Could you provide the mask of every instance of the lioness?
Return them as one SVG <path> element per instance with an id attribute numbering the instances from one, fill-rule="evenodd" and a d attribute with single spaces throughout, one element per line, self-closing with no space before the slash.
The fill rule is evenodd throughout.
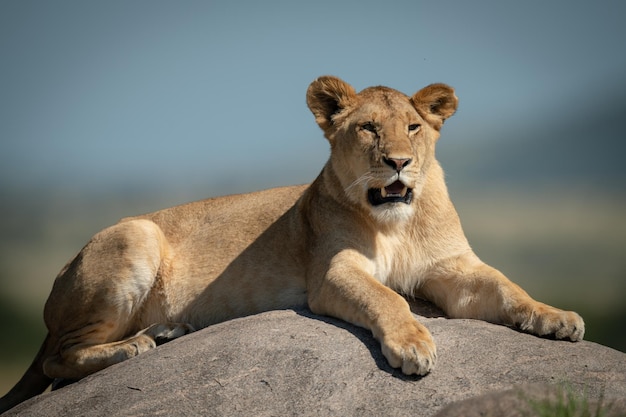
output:
<path id="1" fill-rule="evenodd" d="M 429 299 L 453 318 L 474 318 L 513 326 L 530 333 L 577 341 L 583 339 L 584 323 L 580 316 L 537 302 L 497 270 L 483 263 L 471 250 L 447 191 L 442 170 L 435 157 L 435 147 L 444 121 L 455 113 L 458 101 L 451 86 L 431 84 L 410 97 L 387 87 L 370 87 L 358 93 L 351 86 L 337 77 L 325 76 L 314 80 L 307 90 L 307 104 L 331 146 L 331 157 L 311 186 L 296 186 L 205 200 L 126 219 L 96 234 L 57 277 L 44 311 L 45 321 L 49 332 L 31 367 L 0 403 L 1 411 L 43 391 L 55 378 L 78 379 L 155 347 L 161 342 L 225 320 L 266 311 L 307 305 L 316 314 L 333 316 L 371 330 L 389 364 L 407 374 L 424 375 L 433 370 L 437 350 L 429 331 L 415 319 L 401 294 Z"/>

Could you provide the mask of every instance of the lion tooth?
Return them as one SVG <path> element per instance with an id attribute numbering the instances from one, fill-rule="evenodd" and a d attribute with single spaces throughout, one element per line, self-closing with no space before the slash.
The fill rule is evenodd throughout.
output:
<path id="1" fill-rule="evenodd" d="M 382 198 L 386 198 L 388 194 L 384 186 L 382 189 L 381 187 L 381 196 Z"/>
<path id="2" fill-rule="evenodd" d="M 401 193 L 402 198 L 403 197 L 406 196 L 408 189 L 407 187 L 404 187 Z"/>

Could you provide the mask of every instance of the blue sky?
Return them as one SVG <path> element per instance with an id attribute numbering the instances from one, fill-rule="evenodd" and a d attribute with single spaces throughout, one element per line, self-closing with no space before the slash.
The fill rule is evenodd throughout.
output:
<path id="1" fill-rule="evenodd" d="M 626 2 L 620 1 L 367 1 L 99 1 L 52 1 L 4 0 L 0 4 L 0 185 L 39 186 L 167 185 L 180 187 L 221 184 L 264 186 L 308 182 L 318 173 L 328 154 L 328 147 L 305 104 L 305 89 L 314 78 L 323 74 L 338 75 L 359 89 L 380 83 L 411 94 L 431 82 L 445 82 L 455 87 L 461 102 L 458 114 L 443 129 L 448 143 L 491 140 L 488 132 L 552 117 L 552 113 L 578 109 L 580 97 L 598 90 L 626 85 Z"/>

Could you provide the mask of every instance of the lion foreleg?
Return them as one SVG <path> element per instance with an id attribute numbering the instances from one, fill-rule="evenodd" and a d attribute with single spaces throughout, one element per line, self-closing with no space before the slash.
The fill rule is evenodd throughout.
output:
<path id="1" fill-rule="evenodd" d="M 438 268 L 437 273 L 423 284 L 421 290 L 425 296 L 441 307 L 452 318 L 474 318 L 509 325 L 539 336 L 553 336 L 558 339 L 583 340 L 585 326 L 582 318 L 575 312 L 561 310 L 535 300 L 516 284 L 512 282 L 496 269 L 485 264 L 472 255 L 458 258 L 447 262 Z"/>
<path id="2" fill-rule="evenodd" d="M 395 292 L 382 284 L 358 266 L 360 262 L 350 262 L 349 257 L 338 255 L 331 264 L 330 269 L 323 275 L 323 279 L 309 281 L 309 307 L 314 313 L 332 316 L 371 330 L 374 336 L 381 344 L 382 352 L 392 367 L 401 368 L 403 373 L 410 374 L 424 375 L 431 371 L 436 361 L 436 348 L 429 330 L 414 318 L 405 299 Z"/>

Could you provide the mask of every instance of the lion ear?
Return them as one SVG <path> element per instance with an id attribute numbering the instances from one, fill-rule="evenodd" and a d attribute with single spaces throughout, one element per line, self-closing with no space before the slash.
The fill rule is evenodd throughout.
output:
<path id="1" fill-rule="evenodd" d="M 411 101 L 422 117 L 432 125 L 435 129 L 440 130 L 445 120 L 454 114 L 458 105 L 458 99 L 455 94 L 453 88 L 445 84 L 438 83 L 432 84 L 420 90 L 411 97 Z"/>
<path id="2" fill-rule="evenodd" d="M 306 97 L 308 106 L 313 114 L 318 125 L 325 131 L 333 124 L 333 116 L 354 102 L 356 98 L 356 93 L 353 87 L 339 78 L 332 76 L 322 76 L 313 81 L 308 88 Z"/>

